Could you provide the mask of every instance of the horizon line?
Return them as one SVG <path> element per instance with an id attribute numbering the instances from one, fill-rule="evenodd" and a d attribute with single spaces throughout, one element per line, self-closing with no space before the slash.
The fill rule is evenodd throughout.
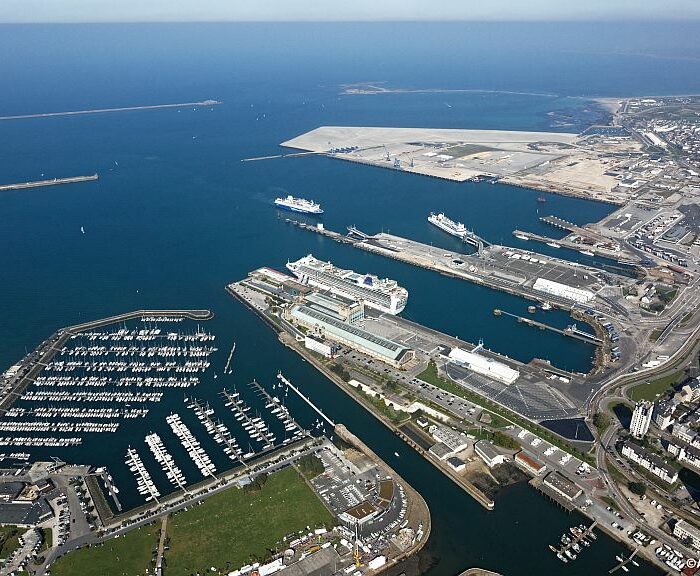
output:
<path id="1" fill-rule="evenodd" d="M 659 19 L 655 17 L 619 18 L 536 18 L 528 19 L 518 18 L 506 19 L 486 18 L 476 19 L 454 18 L 406 18 L 338 19 L 220 19 L 216 20 L 208 19 L 187 19 L 102 20 L 0 20 L 0 25 L 85 25 L 108 24 L 260 24 L 350 24 L 415 23 L 437 23 L 446 24 L 450 23 L 507 24 L 570 23 L 597 23 L 623 24 L 646 23 L 662 24 L 677 23 L 700 23 L 700 15 L 692 17 L 668 17 Z"/>

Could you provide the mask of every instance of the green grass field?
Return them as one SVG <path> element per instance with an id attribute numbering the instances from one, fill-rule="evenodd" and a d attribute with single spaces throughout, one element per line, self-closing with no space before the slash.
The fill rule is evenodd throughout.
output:
<path id="1" fill-rule="evenodd" d="M 633 401 L 646 400 L 653 400 L 659 395 L 664 393 L 667 389 L 680 381 L 683 376 L 684 372 L 681 370 L 653 381 L 640 384 L 631 388 L 628 393 L 628 397 Z"/>
<path id="2" fill-rule="evenodd" d="M 81 549 L 67 554 L 52 564 L 50 569 L 53 576 L 137 576 L 144 575 L 149 568 L 153 552 L 157 547 L 161 523 L 155 524 L 134 530 L 119 538 L 108 540 L 104 545 Z"/>
<path id="3" fill-rule="evenodd" d="M 213 496 L 200 506 L 196 506 L 173 516 L 168 523 L 168 536 L 170 540 L 170 548 L 165 555 L 165 571 L 168 576 L 187 576 L 197 572 L 206 573 L 213 567 L 223 570 L 237 568 L 255 559 L 263 560 L 269 556 L 268 549 L 274 549 L 281 538 L 291 533 L 323 525 L 329 526 L 333 524 L 333 518 L 315 494 L 300 477 L 296 469 L 288 468 L 270 476 L 260 491 L 251 492 L 233 488 Z"/>

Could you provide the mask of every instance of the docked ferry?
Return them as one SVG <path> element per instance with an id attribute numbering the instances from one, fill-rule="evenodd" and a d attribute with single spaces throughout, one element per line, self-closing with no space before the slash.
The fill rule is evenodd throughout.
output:
<path id="1" fill-rule="evenodd" d="M 274 203 L 278 207 L 292 211 L 303 213 L 316 214 L 323 214 L 320 204 L 313 201 L 300 198 L 296 198 L 291 195 L 289 195 L 283 198 L 276 198 Z"/>
<path id="2" fill-rule="evenodd" d="M 436 214 L 431 212 L 427 221 L 436 226 L 449 234 L 462 239 L 467 235 L 467 228 L 460 222 L 456 222 L 447 217 L 444 213 Z"/>

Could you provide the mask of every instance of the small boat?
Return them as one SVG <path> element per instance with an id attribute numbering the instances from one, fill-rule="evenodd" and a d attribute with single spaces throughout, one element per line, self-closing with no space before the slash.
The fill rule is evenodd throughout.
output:
<path id="1" fill-rule="evenodd" d="M 547 245 L 553 248 L 561 248 L 561 245 L 555 242 L 547 242 Z"/>
<path id="2" fill-rule="evenodd" d="M 594 254 L 592 251 L 588 250 L 582 250 L 579 252 L 583 255 L 590 256 L 594 256 Z"/>
<path id="3" fill-rule="evenodd" d="M 549 547 L 551 551 L 557 553 L 559 552 L 557 548 L 550 544 Z"/>
<path id="4" fill-rule="evenodd" d="M 82 234 L 85 234 L 85 231 L 83 226 L 82 225 L 80 229 Z"/>
<path id="5" fill-rule="evenodd" d="M 394 452 L 394 454 L 396 457 L 400 457 L 398 453 L 396 452 Z"/>
<path id="6" fill-rule="evenodd" d="M 521 240 L 526 241 L 528 240 L 528 238 L 527 236 L 523 234 L 518 233 L 514 235 L 516 236 L 515 237 Z"/>
<path id="7" fill-rule="evenodd" d="M 547 303 L 549 302 L 545 302 L 541 304 L 541 309 L 547 311 L 547 310 L 551 310 L 552 308 L 551 304 Z"/>
<path id="8" fill-rule="evenodd" d="M 568 559 L 561 553 L 557 553 L 557 558 L 563 562 L 566 563 L 568 563 Z"/>
<path id="9" fill-rule="evenodd" d="M 624 561 L 623 558 L 618 555 L 616 555 L 615 558 L 618 562 L 622 562 Z"/>
<path id="10" fill-rule="evenodd" d="M 626 566 L 622 565 L 624 566 L 621 566 L 621 569 L 625 572 L 629 572 L 629 570 Z"/>
<path id="11" fill-rule="evenodd" d="M 544 203 L 546 202 L 546 198 L 542 195 L 541 195 L 537 197 L 537 202 L 540 203 Z"/>

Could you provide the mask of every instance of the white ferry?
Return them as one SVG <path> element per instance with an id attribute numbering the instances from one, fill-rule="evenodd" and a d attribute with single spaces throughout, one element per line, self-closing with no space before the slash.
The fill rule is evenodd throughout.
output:
<path id="1" fill-rule="evenodd" d="M 275 199 L 275 205 L 284 209 L 296 212 L 314 214 L 323 214 L 320 204 L 313 201 L 300 198 L 296 198 L 291 195 L 289 195 L 283 198 L 281 197 Z"/>
<path id="2" fill-rule="evenodd" d="M 428 222 L 443 230 L 449 234 L 462 239 L 467 235 L 467 230 L 463 223 L 454 221 L 449 218 L 443 213 L 436 214 L 431 212 L 428 218 Z"/>

